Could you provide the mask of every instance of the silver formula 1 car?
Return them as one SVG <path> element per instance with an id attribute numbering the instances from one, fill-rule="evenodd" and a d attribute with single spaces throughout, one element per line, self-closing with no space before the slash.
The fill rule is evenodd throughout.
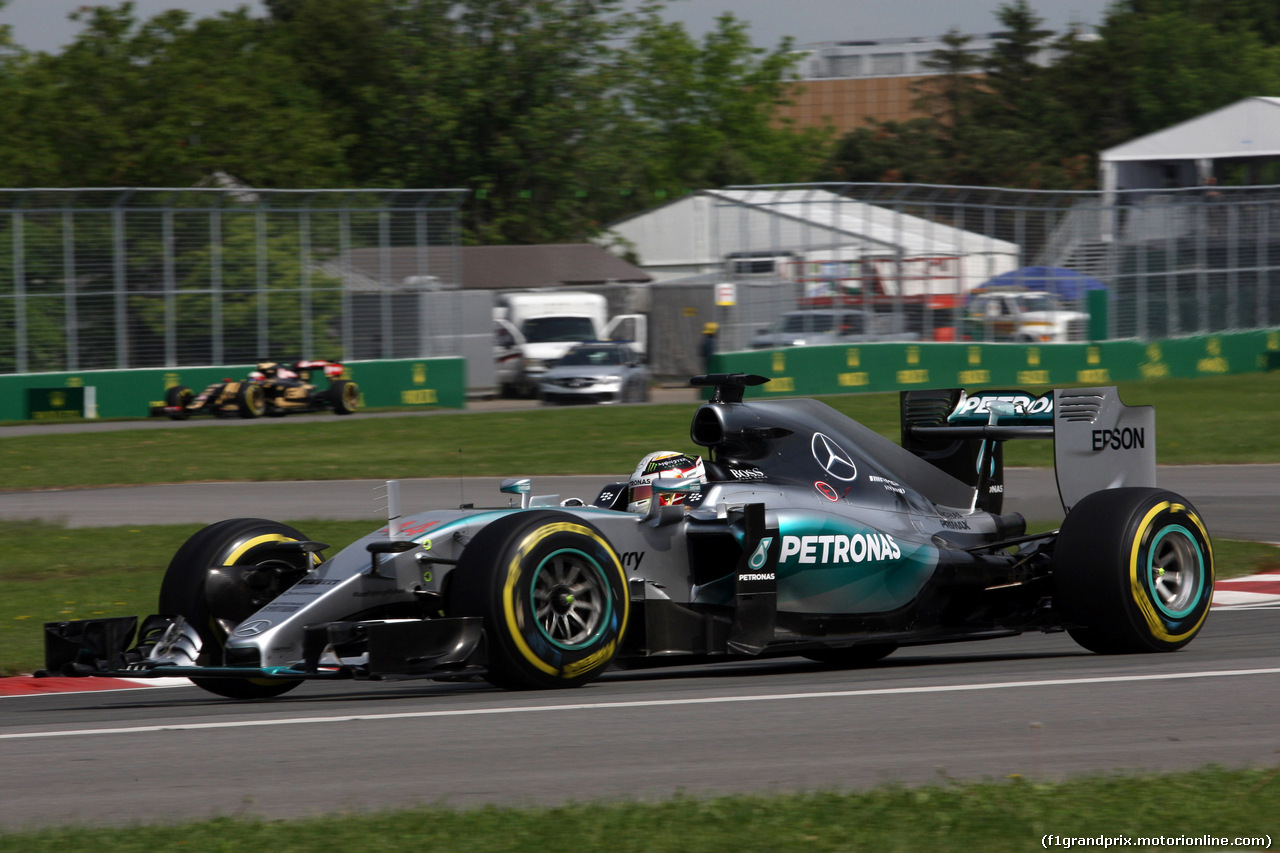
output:
<path id="1" fill-rule="evenodd" d="M 569 687 L 587 683 L 609 668 L 797 654 L 837 665 L 866 665 L 902 646 L 1065 630 L 1085 648 L 1101 653 L 1171 651 L 1191 642 L 1208 614 L 1214 575 L 1210 540 L 1200 516 L 1184 497 L 1156 488 L 1154 409 L 1125 406 L 1113 388 L 1057 390 L 1040 396 L 1023 392 L 912 391 L 901 394 L 901 446 L 813 399 L 744 401 L 745 388 L 768 381 L 761 376 L 720 374 L 692 379 L 713 392 L 694 414 L 689 437 L 705 451 L 704 477 L 649 481 L 648 502 L 635 502 L 636 483 L 605 484 L 593 504 L 533 496 L 529 479 L 506 480 L 507 507 L 434 510 L 400 518 L 393 482 L 388 524 L 325 560 L 325 546 L 276 521 L 243 518 L 219 522 L 197 533 L 178 550 L 164 577 L 157 616 L 47 623 L 47 665 L 49 674 L 181 676 L 222 697 L 253 698 L 279 695 L 307 680 L 478 677 L 507 688 Z M 1065 518 L 1059 530 L 1029 535 L 1020 514 L 1002 514 L 1004 440 L 1051 438 Z"/>

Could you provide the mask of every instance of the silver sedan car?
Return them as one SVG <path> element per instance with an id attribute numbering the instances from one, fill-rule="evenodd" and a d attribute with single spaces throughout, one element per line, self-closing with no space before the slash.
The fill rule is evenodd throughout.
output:
<path id="1" fill-rule="evenodd" d="M 613 342 L 591 342 L 577 345 L 551 367 L 539 380 L 539 396 L 546 403 L 590 403 L 643 402 L 649 400 L 650 372 L 628 344 Z"/>

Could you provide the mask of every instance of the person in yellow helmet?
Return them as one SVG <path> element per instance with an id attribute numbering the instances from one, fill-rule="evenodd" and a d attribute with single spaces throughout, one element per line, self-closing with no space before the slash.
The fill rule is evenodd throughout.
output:
<path id="1" fill-rule="evenodd" d="M 704 373 L 711 373 L 710 364 L 711 358 L 716 350 L 716 337 L 719 327 L 718 323 L 714 322 L 706 322 L 703 328 L 702 335 L 701 352 L 703 363 Z"/>

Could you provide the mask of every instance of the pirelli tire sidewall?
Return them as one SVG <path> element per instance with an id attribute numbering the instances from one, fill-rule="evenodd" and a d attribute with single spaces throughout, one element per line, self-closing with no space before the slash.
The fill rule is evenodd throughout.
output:
<path id="1" fill-rule="evenodd" d="M 590 682 L 608 667 L 621 641 L 629 619 L 628 582 L 619 557 L 604 535 L 590 523 L 564 512 L 531 510 L 514 513 L 485 526 L 463 552 L 450 584 L 451 610 L 457 615 L 483 616 L 488 650 L 488 680 L 495 685 L 515 689 L 575 687 Z M 581 637 L 561 637 L 538 618 L 540 608 L 547 613 L 549 578 L 569 565 L 583 588 L 579 600 L 569 607 L 589 606 L 582 612 L 583 620 L 574 619 L 571 630 L 581 631 Z"/>
<path id="2" fill-rule="evenodd" d="M 267 402 L 265 390 L 260 384 L 246 381 L 240 383 L 235 393 L 235 401 L 240 418 L 255 419 L 265 414 L 267 410 Z"/>
<path id="3" fill-rule="evenodd" d="M 1054 557 L 1054 607 L 1063 617 L 1073 638 L 1084 647 L 1101 654 L 1175 650 L 1189 643 L 1203 626 L 1211 604 L 1214 582 L 1214 564 L 1210 539 L 1205 524 L 1191 502 L 1176 493 L 1153 488 L 1121 488 L 1092 493 L 1080 501 L 1063 522 Z"/>
<path id="4" fill-rule="evenodd" d="M 354 381 L 341 379 L 332 380 L 329 390 L 330 401 L 334 413 L 342 415 L 351 414 L 355 412 L 359 406 L 359 387 Z"/>
<path id="5" fill-rule="evenodd" d="M 195 395 L 190 388 L 183 386 L 172 386 L 166 390 L 165 403 L 173 410 L 168 413 L 169 418 L 175 420 L 187 420 L 190 414 L 187 410 Z"/>
<path id="6" fill-rule="evenodd" d="M 227 639 L 226 625 L 242 621 L 280 593 L 273 589 L 245 590 L 241 600 L 215 602 L 210 599 L 209 588 L 210 576 L 228 567 L 256 566 L 264 563 L 297 562 L 296 571 L 305 572 L 308 565 L 318 561 L 318 557 L 290 553 L 284 557 L 273 547 L 282 542 L 306 541 L 307 537 L 291 526 L 262 518 L 237 518 L 217 522 L 196 532 L 175 553 L 162 580 L 159 598 L 159 610 L 162 615 L 184 616 L 200 635 L 203 644 L 199 662 L 203 666 L 220 666 Z M 192 677 L 194 684 L 212 693 L 232 699 L 259 699 L 277 696 L 299 685 L 302 681 L 277 679 L 202 678 Z"/>

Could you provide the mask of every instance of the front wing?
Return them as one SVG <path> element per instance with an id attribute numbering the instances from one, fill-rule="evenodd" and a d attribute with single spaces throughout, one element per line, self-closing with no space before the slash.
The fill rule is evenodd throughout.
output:
<path id="1" fill-rule="evenodd" d="M 399 680 L 417 678 L 464 678 L 485 674 L 486 658 L 480 617 L 335 622 L 306 628 L 303 661 L 291 666 L 214 666 L 197 664 L 199 642 L 181 617 L 149 616 L 139 629 L 137 616 L 45 623 L 46 669 L 36 676 L 105 676 L 139 678 L 180 677 L 286 680 Z"/>

